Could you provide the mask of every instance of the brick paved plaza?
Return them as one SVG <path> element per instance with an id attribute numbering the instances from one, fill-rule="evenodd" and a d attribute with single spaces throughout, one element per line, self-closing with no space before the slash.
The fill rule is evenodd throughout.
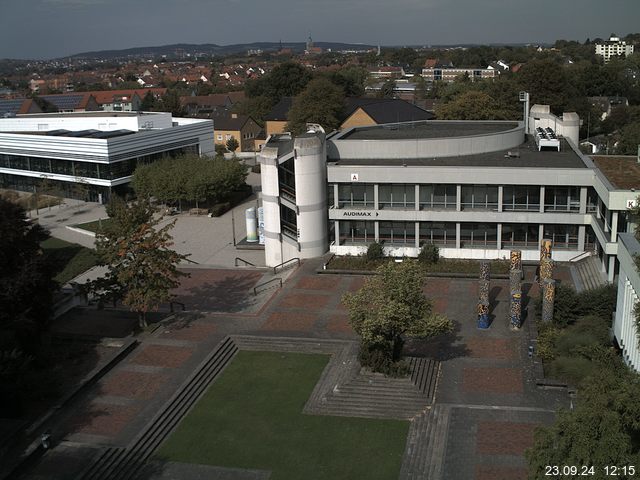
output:
<path id="1" fill-rule="evenodd" d="M 213 270 L 201 268 L 190 269 L 191 277 L 184 280 L 177 293 L 192 312 L 178 314 L 150 334 L 141 337 L 141 343 L 82 398 L 70 413 L 61 416 L 54 433 L 58 447 L 51 450 L 22 477 L 26 479 L 47 478 L 53 480 L 68 478 L 69 472 L 55 460 L 67 461 L 74 472 L 91 463 L 106 445 L 126 447 L 170 398 L 189 375 L 228 334 L 276 337 L 358 340 L 348 324 L 346 311 L 339 301 L 343 294 L 361 287 L 367 277 L 355 275 L 317 275 L 319 260 L 306 262 L 289 276 L 281 290 L 274 289 L 258 297 L 253 296 L 253 287 L 264 279 L 264 271 L 236 269 Z M 566 395 L 538 390 L 535 385 L 532 360 L 527 356 L 529 318 L 520 332 L 512 332 L 507 325 L 507 280 L 496 280 L 491 283 L 492 321 L 490 330 L 480 331 L 475 326 L 475 306 L 477 299 L 477 282 L 473 279 L 432 278 L 427 281 L 423 292 L 433 300 L 436 311 L 448 315 L 455 323 L 455 333 L 430 341 L 409 341 L 406 346 L 408 354 L 430 356 L 443 362 L 434 402 L 447 408 L 447 426 L 438 441 L 442 448 L 440 479 L 526 479 L 525 449 L 532 445 L 534 427 L 553 421 L 555 408 L 568 402 Z M 525 289 L 530 287 L 533 271 L 527 273 Z M 156 479 L 169 478 L 157 473 Z"/>

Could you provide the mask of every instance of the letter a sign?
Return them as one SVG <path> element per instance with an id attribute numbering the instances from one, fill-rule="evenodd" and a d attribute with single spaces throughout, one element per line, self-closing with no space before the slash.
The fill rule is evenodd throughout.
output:
<path id="1" fill-rule="evenodd" d="M 351 181 L 353 182 L 357 182 L 359 180 L 359 176 L 358 173 L 352 173 L 351 176 Z"/>

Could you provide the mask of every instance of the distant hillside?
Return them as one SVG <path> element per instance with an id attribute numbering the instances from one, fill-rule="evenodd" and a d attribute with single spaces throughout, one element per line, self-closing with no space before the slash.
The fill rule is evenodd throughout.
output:
<path id="1" fill-rule="evenodd" d="M 165 55 L 172 58 L 178 54 L 203 55 L 218 55 L 223 56 L 238 53 L 244 53 L 249 50 L 255 50 L 259 49 L 268 52 L 277 51 L 280 47 L 292 49 L 295 53 L 304 51 L 306 45 L 302 42 L 260 42 L 229 45 L 223 46 L 215 44 L 176 44 L 161 46 L 139 47 L 120 50 L 111 50 L 86 52 L 64 57 L 65 58 L 108 60 L 119 58 L 134 57 L 157 57 Z M 376 48 L 372 45 L 325 42 L 317 42 L 313 44 L 324 49 L 339 50 L 360 50 Z"/>

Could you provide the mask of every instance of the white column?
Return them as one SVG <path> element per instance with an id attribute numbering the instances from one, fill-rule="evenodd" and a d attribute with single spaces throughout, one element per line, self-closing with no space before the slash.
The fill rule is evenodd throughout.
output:
<path id="1" fill-rule="evenodd" d="M 582 225 L 578 227 L 578 250 L 583 251 L 585 250 L 585 246 L 586 228 L 584 225 Z"/>
<path id="2" fill-rule="evenodd" d="M 461 200 L 462 190 L 462 186 L 458 184 L 456 187 L 456 211 L 461 211 Z"/>
<path id="3" fill-rule="evenodd" d="M 461 248 L 461 225 L 458 221 L 458 223 L 456 223 L 456 248 L 459 249 Z"/>
<path id="4" fill-rule="evenodd" d="M 497 210 L 498 212 L 502 212 L 503 210 L 503 187 L 504 186 L 500 185 L 498 187 L 498 206 Z"/>
<path id="5" fill-rule="evenodd" d="M 612 211 L 611 232 L 611 242 L 617 242 L 617 238 L 618 218 L 618 212 L 616 211 Z"/>
<path id="6" fill-rule="evenodd" d="M 587 187 L 581 187 L 580 190 L 580 206 L 579 213 L 582 214 L 586 214 L 587 206 Z"/>
<path id="7" fill-rule="evenodd" d="M 541 186 L 540 187 L 540 207 L 539 211 L 540 213 L 544 213 L 545 203 L 545 186 L 543 185 Z M 542 235 L 541 238 L 542 240 Z"/>
<path id="8" fill-rule="evenodd" d="M 416 248 L 420 248 L 419 229 L 419 222 L 415 222 L 415 246 Z"/>
<path id="9" fill-rule="evenodd" d="M 415 190 L 414 194 L 415 198 L 415 209 L 416 211 L 420 210 L 419 193 L 419 184 L 416 184 L 415 186 Z"/>
<path id="10" fill-rule="evenodd" d="M 502 233 L 502 225 L 503 224 L 499 223 L 497 225 L 497 242 L 496 246 L 498 250 L 501 250 L 502 248 L 502 243 L 501 239 Z"/>
<path id="11" fill-rule="evenodd" d="M 379 185 L 378 184 L 374 184 L 374 206 L 375 210 L 379 210 L 379 196 L 378 189 Z M 376 239 L 377 237 L 377 222 L 376 224 Z"/>
<path id="12" fill-rule="evenodd" d="M 609 255 L 609 261 L 608 276 L 608 280 L 609 282 L 613 282 L 614 278 L 615 268 L 616 257 L 615 255 L 611 255 L 610 257 Z"/>

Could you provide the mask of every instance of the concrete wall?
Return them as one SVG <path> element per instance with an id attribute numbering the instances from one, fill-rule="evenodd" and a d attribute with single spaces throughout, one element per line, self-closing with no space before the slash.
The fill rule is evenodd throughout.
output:
<path id="1" fill-rule="evenodd" d="M 343 139 L 329 140 L 328 147 L 331 158 L 348 159 L 403 159 L 448 157 L 502 151 L 520 146 L 524 140 L 524 124 L 520 123 L 516 128 L 497 133 L 446 138 L 425 138 L 396 140 L 392 139 L 376 140 L 355 140 Z"/>
<path id="2" fill-rule="evenodd" d="M 328 243 L 327 234 L 327 207 L 326 154 L 324 133 L 318 133 L 296 138 L 294 144 L 295 157 L 294 155 L 296 191 L 297 223 L 298 228 L 301 258 L 311 258 L 323 255 L 327 250 Z"/>

